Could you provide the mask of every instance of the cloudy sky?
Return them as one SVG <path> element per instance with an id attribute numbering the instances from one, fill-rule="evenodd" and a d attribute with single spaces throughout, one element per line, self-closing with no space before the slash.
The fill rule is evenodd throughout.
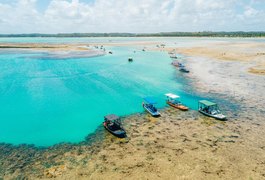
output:
<path id="1" fill-rule="evenodd" d="M 194 31 L 265 31 L 265 0 L 0 0 L 0 33 L 58 33 L 89 32 L 141 32 L 145 33 L 150 32 Z"/>

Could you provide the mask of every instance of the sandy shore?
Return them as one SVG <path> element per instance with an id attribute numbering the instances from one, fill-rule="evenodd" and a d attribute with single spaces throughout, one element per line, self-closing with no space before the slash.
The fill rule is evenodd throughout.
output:
<path id="1" fill-rule="evenodd" d="M 56 51 L 75 51 L 73 50 L 82 51 L 86 51 L 90 49 L 86 47 L 82 47 L 85 45 L 81 44 L 53 44 L 47 43 L 49 44 L 43 43 L 4 43 L 0 44 L 0 49 L 22 49 L 39 50 Z"/>
<path id="2" fill-rule="evenodd" d="M 232 61 L 236 61 L 244 63 L 249 65 L 248 72 L 260 75 L 265 75 L 265 44 L 263 43 L 251 43 L 239 42 L 237 43 L 225 43 L 208 46 L 201 47 L 181 48 L 177 48 L 176 51 L 187 56 L 196 56 L 210 58 L 220 60 Z"/>
<path id="3" fill-rule="evenodd" d="M 96 133 L 87 137 L 85 141 L 78 144 L 61 144 L 48 148 L 42 149 L 27 145 L 14 146 L 0 143 L 0 179 L 21 179 L 25 178 L 34 179 L 108 179 L 112 178 L 119 179 L 238 179 L 265 179 L 265 130 L 264 112 L 265 93 L 264 76 L 248 73 L 251 69 L 263 62 L 263 45 L 258 43 L 239 43 L 219 43 L 214 46 L 206 44 L 202 47 L 191 47 L 187 48 L 179 47 L 155 47 L 152 43 L 146 50 L 172 51 L 174 49 L 185 56 L 180 60 L 192 72 L 183 76 L 190 80 L 186 87 L 203 94 L 217 97 L 237 104 L 237 109 L 232 109 L 224 104 L 221 106 L 227 115 L 229 120 L 225 122 L 218 121 L 205 117 L 194 111 L 183 112 L 169 107 L 162 110 L 162 118 L 153 118 L 146 114 L 135 114 L 124 118 L 124 125 L 128 135 L 127 139 L 121 140 L 114 137 L 107 132 L 100 126 Z M 130 44 L 140 46 L 145 44 Z"/>
<path id="4" fill-rule="evenodd" d="M 40 58 L 51 59 L 58 59 L 79 58 L 86 58 L 100 56 L 104 55 L 108 52 L 106 52 L 102 49 L 96 48 L 87 44 L 55 44 L 35 43 L 2 43 L 4 44 L 0 44 L 0 51 L 7 51 L 5 50 L 12 51 L 18 51 L 29 52 L 44 53 L 45 55 Z"/>

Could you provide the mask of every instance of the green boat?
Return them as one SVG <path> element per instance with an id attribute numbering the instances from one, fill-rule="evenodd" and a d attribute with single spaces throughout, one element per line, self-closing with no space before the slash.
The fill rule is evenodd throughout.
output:
<path id="1" fill-rule="evenodd" d="M 198 111 L 203 114 L 207 116 L 212 117 L 219 120 L 226 120 L 226 116 L 222 114 L 217 104 L 206 100 L 202 100 L 198 102 Z"/>

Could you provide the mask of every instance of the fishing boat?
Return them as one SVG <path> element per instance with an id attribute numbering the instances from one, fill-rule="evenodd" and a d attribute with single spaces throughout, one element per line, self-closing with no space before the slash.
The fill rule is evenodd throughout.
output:
<path id="1" fill-rule="evenodd" d="M 104 116 L 104 120 L 103 125 L 107 131 L 108 131 L 115 136 L 120 138 L 124 138 L 126 137 L 126 133 L 122 126 L 121 122 L 120 117 L 114 114 L 109 114 L 111 115 Z"/>
<path id="2" fill-rule="evenodd" d="M 150 114 L 154 117 L 159 117 L 160 115 L 160 114 L 154 105 L 157 103 L 150 97 L 146 97 L 145 99 L 144 97 L 144 102 L 142 104 L 144 109 Z"/>
<path id="3" fill-rule="evenodd" d="M 185 67 L 180 67 L 179 70 L 180 72 L 189 73 L 189 69 L 188 71 Z"/>
<path id="4" fill-rule="evenodd" d="M 198 111 L 203 114 L 207 116 L 212 117 L 219 120 L 226 120 L 226 116 L 221 113 L 217 104 L 206 100 L 202 100 L 198 102 Z"/>
<path id="5" fill-rule="evenodd" d="M 187 111 L 188 109 L 189 108 L 184 105 L 179 101 L 180 96 L 176 95 L 172 93 L 168 93 L 164 95 L 167 97 L 166 103 L 171 106 L 175 108 L 179 109 L 183 111 Z"/>
<path id="6" fill-rule="evenodd" d="M 128 60 L 129 62 L 133 62 L 133 58 L 131 57 L 129 57 Z"/>

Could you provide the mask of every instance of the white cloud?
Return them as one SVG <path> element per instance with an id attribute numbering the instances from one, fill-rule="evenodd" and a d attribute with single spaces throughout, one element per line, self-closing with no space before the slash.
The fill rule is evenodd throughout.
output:
<path id="1" fill-rule="evenodd" d="M 52 0 L 47 8 L 44 12 L 38 12 L 36 5 L 36 0 L 19 0 L 15 3 L 11 4 L 0 4 L 0 33 L 31 33 L 35 32 L 44 33 L 73 32 L 150 32 L 173 31 L 196 31 L 209 30 L 218 31 L 223 30 L 227 31 L 236 30 L 265 30 L 265 10 L 258 10 L 253 6 L 259 1 L 251 0 L 248 2 L 237 0 L 215 1 L 217 0 L 144 0 L 146 1 L 138 0 L 96 0 L 92 3 L 84 3 L 77 0 Z M 245 10 L 240 13 L 240 8 Z M 251 23 L 251 29 L 249 26 Z"/>

